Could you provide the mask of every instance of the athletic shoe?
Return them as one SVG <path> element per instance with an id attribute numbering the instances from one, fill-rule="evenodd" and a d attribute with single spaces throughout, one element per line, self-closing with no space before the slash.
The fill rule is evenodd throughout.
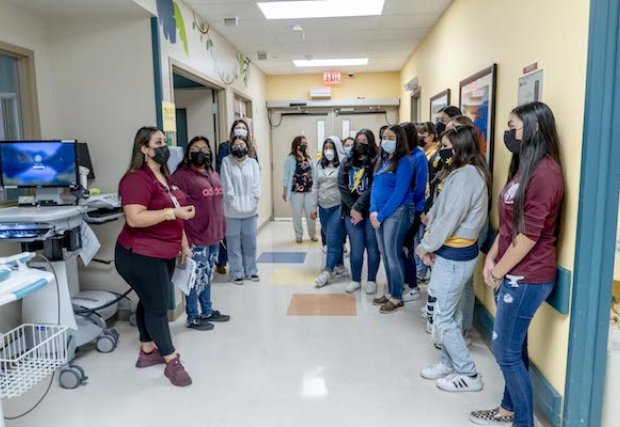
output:
<path id="1" fill-rule="evenodd" d="M 446 377 L 454 373 L 454 369 L 449 367 L 445 365 L 441 362 L 438 362 L 421 370 L 420 373 L 421 377 L 427 379 L 431 380 L 435 380 Z"/>
<path id="2" fill-rule="evenodd" d="M 254 282 L 258 282 L 260 281 L 260 277 L 259 276 L 255 274 L 248 277 L 246 279 L 251 281 Z"/>
<path id="3" fill-rule="evenodd" d="M 315 242 L 319 242 L 317 241 L 319 240 L 317 236 L 311 236 L 311 241 Z"/>
<path id="4" fill-rule="evenodd" d="M 345 291 L 348 293 L 352 293 L 360 289 L 361 287 L 361 283 L 359 282 L 352 281 L 346 286 Z"/>
<path id="5" fill-rule="evenodd" d="M 366 290 L 366 294 L 368 295 L 372 295 L 377 293 L 378 287 L 377 283 L 374 281 L 371 281 L 367 282 Z"/>
<path id="6" fill-rule="evenodd" d="M 177 357 L 171 361 L 167 363 L 165 368 L 164 375 L 170 380 L 173 385 L 178 386 L 187 386 L 192 384 L 191 378 L 184 368 L 180 361 L 180 355 L 177 355 Z"/>
<path id="7" fill-rule="evenodd" d="M 296 238 L 296 243 L 302 243 L 302 239 L 303 238 L 300 237 Z"/>
<path id="8" fill-rule="evenodd" d="M 480 375 L 470 376 L 456 373 L 447 377 L 438 379 L 436 383 L 438 388 L 450 392 L 474 392 L 481 391 L 483 387 Z"/>
<path id="9" fill-rule="evenodd" d="M 477 425 L 494 426 L 504 426 L 508 427 L 513 425 L 514 420 L 514 416 L 510 415 L 500 416 L 497 408 L 492 410 L 485 410 L 475 411 L 471 412 L 470 416 L 470 420 L 473 424 Z"/>
<path id="10" fill-rule="evenodd" d="M 211 323 L 207 321 L 198 319 L 194 319 L 193 321 L 187 323 L 187 328 L 188 328 L 201 331 L 208 331 L 214 329 L 214 325 Z"/>
<path id="11" fill-rule="evenodd" d="M 394 313 L 398 311 L 403 307 L 404 307 L 404 303 L 401 301 L 399 301 L 395 303 L 393 301 L 389 301 L 382 305 L 380 309 L 380 313 L 385 314 L 389 314 Z"/>
<path id="12" fill-rule="evenodd" d="M 165 362 L 163 356 L 159 353 L 158 349 L 154 349 L 151 353 L 146 353 L 141 349 L 139 353 L 139 356 L 135 366 L 138 368 L 144 368 L 152 366 L 159 364 L 164 364 Z"/>
<path id="13" fill-rule="evenodd" d="M 329 271 L 323 271 L 315 280 L 315 287 L 317 288 L 321 288 L 327 285 L 332 275 Z"/>
<path id="14" fill-rule="evenodd" d="M 244 279 L 240 277 L 238 278 L 234 278 L 232 279 L 232 283 L 236 285 L 243 285 L 244 283 Z"/>
<path id="15" fill-rule="evenodd" d="M 335 278 L 344 277 L 348 275 L 348 271 L 344 265 L 339 265 L 341 266 L 336 266 L 332 274 L 332 277 Z"/>
<path id="16" fill-rule="evenodd" d="M 225 315 L 216 310 L 213 310 L 210 316 L 206 317 L 201 315 L 198 319 L 205 320 L 211 322 L 226 322 L 230 320 L 230 316 L 229 315 Z"/>
<path id="17" fill-rule="evenodd" d="M 404 303 L 418 300 L 421 298 L 421 294 L 419 289 L 420 288 L 417 287 L 413 288 L 408 288 L 404 293 L 403 291 L 402 300 Z"/>

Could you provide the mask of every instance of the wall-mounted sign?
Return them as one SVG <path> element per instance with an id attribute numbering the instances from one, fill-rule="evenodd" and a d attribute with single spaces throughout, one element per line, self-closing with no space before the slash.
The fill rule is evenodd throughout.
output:
<path id="1" fill-rule="evenodd" d="M 176 132 L 176 113 L 175 104 L 166 101 L 162 101 L 163 130 L 167 132 Z"/>
<path id="2" fill-rule="evenodd" d="M 542 69 L 524 76 L 519 79 L 518 98 L 518 105 L 522 105 L 526 103 L 538 101 L 542 101 L 543 91 L 543 71 Z"/>
<path id="3" fill-rule="evenodd" d="M 324 84 L 337 84 L 341 83 L 341 73 L 339 72 L 324 72 L 323 75 L 323 80 Z"/>

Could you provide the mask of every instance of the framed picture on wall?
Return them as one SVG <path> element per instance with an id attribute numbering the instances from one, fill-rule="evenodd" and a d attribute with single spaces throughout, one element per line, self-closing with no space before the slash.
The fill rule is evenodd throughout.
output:
<path id="1" fill-rule="evenodd" d="M 429 122 L 435 122 L 435 118 L 437 114 L 441 109 L 446 107 L 450 105 L 450 90 L 449 88 L 437 94 L 430 98 L 430 115 Z"/>
<path id="2" fill-rule="evenodd" d="M 481 137 L 480 145 L 484 154 L 492 171 L 493 163 L 494 133 L 494 120 L 495 108 L 497 64 L 494 64 L 489 67 L 465 79 L 460 82 L 459 106 L 463 114 L 471 118 L 480 131 Z"/>

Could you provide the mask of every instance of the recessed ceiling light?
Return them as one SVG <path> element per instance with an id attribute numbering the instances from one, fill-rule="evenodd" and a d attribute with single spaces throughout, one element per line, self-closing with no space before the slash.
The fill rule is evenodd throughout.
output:
<path id="1" fill-rule="evenodd" d="M 374 16 L 381 15 L 384 4 L 384 0 L 311 0 L 307 1 L 288 1 L 258 2 L 257 4 L 266 18 L 275 20 L 280 19 L 293 19 L 316 18 L 367 16 Z"/>
<path id="2" fill-rule="evenodd" d="M 323 59 L 301 60 L 292 60 L 296 67 L 317 67 L 340 66 L 348 66 L 363 65 L 367 65 L 368 62 L 368 58 L 354 58 L 350 59 Z"/>

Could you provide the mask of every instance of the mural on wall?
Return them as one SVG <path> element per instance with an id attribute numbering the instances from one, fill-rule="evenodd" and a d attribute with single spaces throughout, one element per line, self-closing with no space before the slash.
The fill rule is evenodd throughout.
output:
<path id="1" fill-rule="evenodd" d="M 222 66 L 220 59 L 224 56 L 219 53 L 210 34 L 210 25 L 198 17 L 192 9 L 192 18 L 193 20 L 191 30 L 199 35 L 201 43 L 210 54 L 214 63 L 215 69 L 219 77 L 225 85 L 231 85 L 241 77 L 247 87 L 251 60 L 246 55 L 241 52 L 237 52 L 234 64 L 229 64 Z M 157 7 L 158 15 L 162 28 L 163 37 L 173 45 L 177 44 L 177 32 L 178 32 L 185 54 L 190 57 L 188 35 L 181 7 L 177 1 L 171 0 L 157 0 Z"/>

